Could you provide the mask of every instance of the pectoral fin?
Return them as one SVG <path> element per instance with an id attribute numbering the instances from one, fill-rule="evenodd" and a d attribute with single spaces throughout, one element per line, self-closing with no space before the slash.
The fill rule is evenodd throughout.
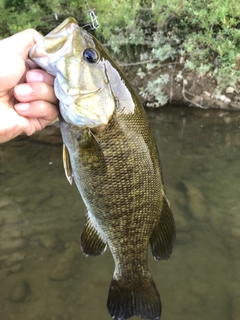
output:
<path id="1" fill-rule="evenodd" d="M 154 229 L 150 239 L 150 243 L 151 249 L 153 255 L 156 260 L 167 260 L 170 256 L 175 242 L 176 232 L 174 219 L 167 199 L 165 194 L 163 200 L 163 205 L 159 220 L 157 224 Z"/>
<path id="2" fill-rule="evenodd" d="M 72 184 L 72 170 L 71 166 L 69 153 L 67 148 L 64 143 L 63 146 L 63 164 L 65 172 L 65 174 L 70 184 Z"/>
<path id="3" fill-rule="evenodd" d="M 96 229 L 92 224 L 89 218 L 88 219 L 85 225 L 80 239 L 81 243 L 81 247 L 84 254 L 87 255 L 94 256 L 99 255 L 104 253 L 107 247 L 107 245 L 102 239 L 99 233 Z"/>

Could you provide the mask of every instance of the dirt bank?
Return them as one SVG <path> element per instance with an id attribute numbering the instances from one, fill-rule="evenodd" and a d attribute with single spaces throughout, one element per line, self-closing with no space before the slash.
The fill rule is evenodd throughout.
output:
<path id="1" fill-rule="evenodd" d="M 167 95 L 168 99 L 167 104 L 177 104 L 197 107 L 206 109 L 213 108 L 229 110 L 240 110 L 240 88 L 228 86 L 227 88 L 220 90 L 213 75 L 209 73 L 203 76 L 198 75 L 192 71 L 184 69 L 184 65 L 180 63 L 172 64 L 166 64 L 159 69 L 152 72 L 151 75 L 146 75 L 142 80 L 137 74 L 137 68 L 126 67 L 122 67 L 123 71 L 127 74 L 128 78 L 137 92 L 139 93 L 141 87 L 147 87 L 147 82 L 156 80 L 160 75 L 167 74 L 169 78 L 168 84 L 159 86 L 159 91 L 162 91 L 164 95 Z M 155 98 L 151 97 L 141 98 L 145 106 L 146 105 Z M 161 104 L 155 103 L 156 107 L 161 107 Z"/>

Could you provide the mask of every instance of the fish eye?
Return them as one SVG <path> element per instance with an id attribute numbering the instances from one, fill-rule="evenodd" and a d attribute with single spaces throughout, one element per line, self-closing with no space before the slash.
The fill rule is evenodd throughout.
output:
<path id="1" fill-rule="evenodd" d="M 97 62 L 99 57 L 98 58 L 98 53 L 93 49 L 91 48 L 87 48 L 89 49 L 85 49 L 83 53 L 83 57 L 85 60 L 86 61 L 90 63 L 95 63 Z"/>

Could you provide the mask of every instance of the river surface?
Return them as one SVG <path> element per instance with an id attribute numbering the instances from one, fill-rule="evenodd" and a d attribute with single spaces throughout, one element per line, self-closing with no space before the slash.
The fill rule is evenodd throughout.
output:
<path id="1" fill-rule="evenodd" d="M 240 113 L 220 111 L 174 107 L 148 111 L 148 113 L 157 142 L 161 158 L 166 189 L 176 221 L 177 237 L 175 248 L 170 260 L 166 262 L 156 262 L 149 254 L 149 267 L 161 295 L 163 307 L 162 320 L 240 320 L 240 153 Z M 58 129 L 51 127 L 31 137 L 22 136 L 10 142 L 0 145 L 0 320 L 110 320 L 106 307 L 107 294 L 114 267 L 113 260 L 108 249 L 105 254 L 99 257 L 85 257 L 80 250 L 79 239 L 85 220 L 86 211 L 75 185 L 70 186 L 63 171 L 61 137 Z"/>

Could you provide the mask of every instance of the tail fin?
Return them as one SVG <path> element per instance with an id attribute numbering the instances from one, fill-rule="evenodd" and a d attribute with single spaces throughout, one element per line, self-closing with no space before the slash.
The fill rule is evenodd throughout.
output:
<path id="1" fill-rule="evenodd" d="M 143 282 L 139 283 L 134 283 L 124 282 L 121 280 L 118 281 L 113 278 L 110 286 L 107 304 L 108 309 L 109 313 L 113 319 L 119 320 L 123 320 L 128 319 L 135 315 L 141 318 L 151 320 L 156 320 L 160 319 L 161 315 L 161 302 L 160 297 L 154 282 L 151 277 L 147 283 Z"/>

